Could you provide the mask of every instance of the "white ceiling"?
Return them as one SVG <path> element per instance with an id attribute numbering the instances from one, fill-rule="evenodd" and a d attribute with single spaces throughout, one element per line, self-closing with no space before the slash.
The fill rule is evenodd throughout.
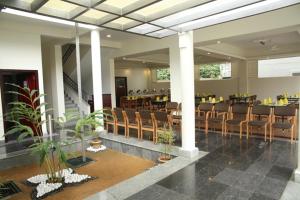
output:
<path id="1" fill-rule="evenodd" d="M 300 4 L 300 0 L 129 0 L 51 0 L 1 0 L 0 6 L 5 8 L 1 11 L 16 14 L 22 12 L 26 14 L 31 13 L 41 16 L 46 16 L 58 19 L 63 19 L 70 22 L 75 22 L 105 28 L 143 35 L 150 37 L 161 38 L 176 34 L 180 32 L 188 31 L 202 28 L 259 14 L 295 5 Z"/>

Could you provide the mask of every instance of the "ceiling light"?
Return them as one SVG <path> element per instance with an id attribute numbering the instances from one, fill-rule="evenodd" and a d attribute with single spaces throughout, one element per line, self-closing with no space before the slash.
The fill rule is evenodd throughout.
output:
<path id="1" fill-rule="evenodd" d="M 217 41 L 217 44 L 220 44 L 221 42 L 222 41 Z"/>
<path id="2" fill-rule="evenodd" d="M 13 9 L 9 8 L 6 8 L 0 11 L 6 13 L 31 18 L 46 21 L 55 23 L 67 25 L 71 26 L 75 26 L 75 22 L 61 19 L 59 19 L 52 17 L 42 15 L 26 12 Z M 78 23 L 78 25 L 79 27 L 93 30 L 99 28 L 99 27 L 93 25 L 87 24 Z"/>
<path id="3" fill-rule="evenodd" d="M 107 38 L 111 38 L 111 35 L 109 34 L 106 35 Z"/>
<path id="4" fill-rule="evenodd" d="M 209 55 L 212 53 L 208 52 L 206 53 Z"/>
<path id="5" fill-rule="evenodd" d="M 31 18 L 38 19 L 40 20 L 52 22 L 62 24 L 73 26 L 75 25 L 75 23 L 67 20 L 64 20 L 51 17 L 41 15 L 27 12 L 17 10 L 9 8 L 6 8 L 2 10 L 2 12 L 12 14 L 21 16 Z"/>
<path id="6" fill-rule="evenodd" d="M 125 60 L 128 58 L 124 57 L 121 59 Z"/>

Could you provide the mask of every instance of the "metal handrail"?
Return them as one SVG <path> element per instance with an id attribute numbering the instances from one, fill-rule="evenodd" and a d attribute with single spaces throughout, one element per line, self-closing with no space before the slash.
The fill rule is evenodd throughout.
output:
<path id="1" fill-rule="evenodd" d="M 64 83 L 66 84 L 70 87 L 75 91 L 76 91 L 78 95 L 78 84 L 69 76 L 64 72 L 63 71 L 63 75 Z M 86 93 L 83 89 L 82 92 L 82 99 L 84 99 L 87 103 L 89 99 L 89 97 L 90 96 L 87 92 Z"/>
<path id="2" fill-rule="evenodd" d="M 69 58 L 72 53 L 76 48 L 75 44 L 69 44 L 69 46 L 65 53 L 64 53 L 63 57 L 62 61 L 63 59 L 63 64 L 65 64 Z"/>

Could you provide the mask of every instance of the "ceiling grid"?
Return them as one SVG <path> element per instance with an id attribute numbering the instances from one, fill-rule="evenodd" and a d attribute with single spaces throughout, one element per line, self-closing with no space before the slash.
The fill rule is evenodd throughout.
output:
<path id="1" fill-rule="evenodd" d="M 42 15 L 91 25 L 121 31 L 157 38 L 163 38 L 180 32 L 198 29 L 222 23 L 255 15 L 275 10 L 294 5 L 300 4 L 300 0 L 1 0 L 1 7 L 5 7 Z"/>

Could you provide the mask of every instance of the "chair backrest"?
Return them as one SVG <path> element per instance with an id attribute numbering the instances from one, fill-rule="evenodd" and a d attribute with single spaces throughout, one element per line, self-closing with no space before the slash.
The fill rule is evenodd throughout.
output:
<path id="1" fill-rule="evenodd" d="M 212 111 L 213 105 L 214 104 L 204 103 L 200 103 L 198 107 L 199 110 L 202 111 L 206 111 L 204 112 L 211 111 Z"/>
<path id="2" fill-rule="evenodd" d="M 124 117 L 127 117 L 129 123 L 136 123 L 136 113 L 135 115 L 136 111 L 135 109 L 125 109 L 124 112 Z"/>
<path id="3" fill-rule="evenodd" d="M 228 112 L 229 110 L 229 106 L 230 108 L 229 104 L 225 103 L 217 103 L 216 105 L 215 103 L 214 111 L 219 112 Z"/>
<path id="4" fill-rule="evenodd" d="M 152 120 L 151 113 L 151 111 L 147 110 L 140 110 L 139 113 L 140 116 L 142 121 L 151 120 Z"/>
<path id="5" fill-rule="evenodd" d="M 122 108 L 116 108 L 114 109 L 116 120 L 122 122 L 124 121 L 122 110 L 123 112 Z"/>
<path id="6" fill-rule="evenodd" d="M 252 107 L 251 114 L 258 115 L 270 115 L 271 113 L 271 108 L 270 106 L 260 105 L 255 105 Z"/>
<path id="7" fill-rule="evenodd" d="M 176 102 L 167 102 L 166 105 L 166 109 L 171 110 L 176 110 L 178 107 L 178 103 Z"/>
<path id="8" fill-rule="evenodd" d="M 155 120 L 157 124 L 155 124 L 159 127 L 163 128 L 167 126 L 169 126 L 169 122 L 168 115 L 166 112 L 158 111 L 156 112 L 154 112 L 154 120 Z"/>
<path id="9" fill-rule="evenodd" d="M 275 107 L 274 110 L 274 115 L 279 116 L 290 116 L 292 117 L 296 115 L 296 109 L 295 107 L 287 106 L 277 106 L 279 107 Z"/>
<path id="10" fill-rule="evenodd" d="M 248 109 L 249 111 L 248 106 L 248 104 L 234 104 L 232 107 L 232 113 L 235 114 L 248 114 Z"/>

